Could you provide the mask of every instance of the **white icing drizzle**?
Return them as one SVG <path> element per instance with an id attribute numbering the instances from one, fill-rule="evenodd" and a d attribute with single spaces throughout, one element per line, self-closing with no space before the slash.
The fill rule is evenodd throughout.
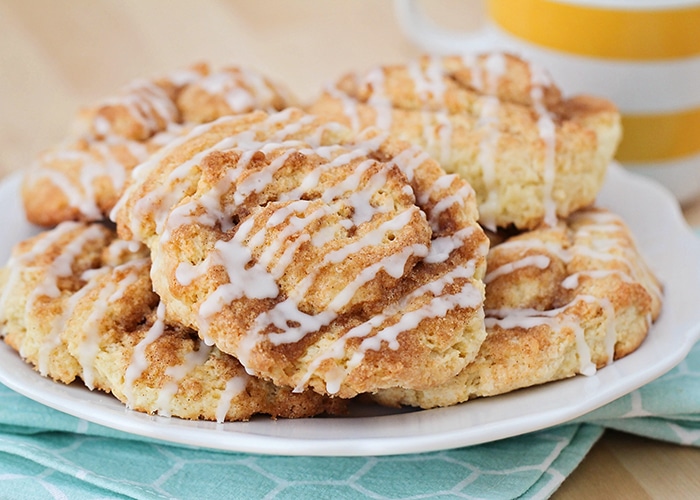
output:
<path id="1" fill-rule="evenodd" d="M 62 313 L 54 318 L 49 334 L 42 340 L 39 350 L 38 368 L 40 373 L 44 376 L 48 375 L 49 364 L 53 351 L 61 345 L 61 332 L 65 329 L 65 325 L 72 316 L 75 308 L 80 300 L 95 288 L 98 282 L 94 279 L 107 272 L 103 269 L 99 269 L 84 273 L 83 278 L 87 280 L 86 285 L 69 297 L 64 306 Z"/>
<path id="2" fill-rule="evenodd" d="M 343 114 L 349 121 L 349 127 L 354 131 L 359 131 L 361 128 L 361 122 L 359 114 L 359 108 L 357 100 L 351 97 L 336 87 L 335 85 L 330 84 L 325 87 L 325 91 L 328 95 L 330 97 L 340 102 Z"/>
<path id="3" fill-rule="evenodd" d="M 393 157 L 390 163 L 396 164 L 404 174 L 409 182 L 413 181 L 416 169 L 425 162 L 430 160 L 430 156 L 423 149 L 414 146 L 406 148 L 397 155 Z"/>
<path id="4" fill-rule="evenodd" d="M 629 273 L 620 270 L 610 269 L 601 269 L 599 270 L 588 270 L 576 272 L 571 274 L 564 279 L 561 284 L 562 288 L 567 289 L 576 289 L 579 285 L 579 279 L 583 276 L 598 280 L 610 276 L 614 276 L 623 281 L 629 283 L 638 283 Z"/>
<path id="5" fill-rule="evenodd" d="M 440 226 L 439 220 L 442 213 L 455 206 L 455 205 L 462 206 L 457 208 L 462 208 L 467 204 L 469 200 L 474 198 L 474 192 L 470 185 L 463 183 L 459 189 L 459 190 L 450 195 L 445 196 L 437 202 L 430 212 L 429 221 L 431 228 L 436 232 Z"/>
<path id="6" fill-rule="evenodd" d="M 100 349 L 100 324 L 112 303 L 122 298 L 129 288 L 138 278 L 138 271 L 150 261 L 143 258 L 113 268 L 108 266 L 86 270 L 80 277 L 86 283 L 63 302 L 61 312 L 55 315 L 48 331 L 40 341 L 38 349 L 37 369 L 44 376 L 48 375 L 50 361 L 55 351 L 62 343 L 61 334 L 74 314 L 76 306 L 90 293 L 99 286 L 101 277 L 114 270 L 125 273 L 118 282 L 110 282 L 101 287 L 92 307 L 81 327 L 82 338 L 75 357 L 81 368 L 81 375 L 87 387 L 94 388 L 94 361 Z M 30 250 L 11 259 L 8 265 L 12 271 L 11 278 L 15 283 L 23 270 L 32 265 L 33 260 L 47 252 L 49 248 L 58 243 L 72 232 L 79 231 L 62 247 L 61 252 L 44 270 L 43 280 L 39 281 L 29 295 L 25 305 L 29 315 L 33 314 L 32 309 L 40 297 L 59 299 L 62 293 L 58 287 L 59 279 L 74 275 L 73 266 L 77 257 L 84 253 L 84 248 L 92 242 L 102 240 L 105 234 L 98 225 L 85 226 L 75 222 L 64 222 L 38 239 Z M 123 245 L 112 244 L 108 247 L 113 259 L 118 258 L 123 252 L 138 250 L 140 244 L 124 242 Z M 7 287 L 3 292 L 2 300 L 7 301 Z M 21 346 L 19 354 L 26 354 Z"/>
<path id="7" fill-rule="evenodd" d="M 263 77 L 256 72 L 242 68 L 225 69 L 211 74 L 201 79 L 198 83 L 203 90 L 213 96 L 221 96 L 231 111 L 238 114 L 247 112 L 257 109 L 262 109 L 268 111 L 274 111 L 272 104 L 275 94 Z"/>
<path id="8" fill-rule="evenodd" d="M 283 275 L 287 268 L 292 262 L 296 253 L 301 246 L 312 238 L 307 234 L 299 234 L 306 225 L 326 215 L 327 211 L 324 206 L 317 209 L 309 215 L 302 217 L 297 216 L 295 212 L 288 213 L 289 217 L 284 213 L 289 210 L 279 210 L 272 216 L 284 217 L 276 225 L 273 220 L 269 220 L 267 226 L 270 227 L 281 224 L 284 220 L 288 220 L 288 225 L 281 230 L 273 241 L 263 251 L 257 260 L 268 269 L 275 280 L 280 279 Z M 301 214 L 310 203 L 304 200 L 298 200 L 285 208 L 293 210 L 297 207 Z M 279 257 L 277 262 L 274 261 L 274 257 L 290 236 L 297 235 Z M 263 230 L 258 233 L 263 235 Z"/>
<path id="9" fill-rule="evenodd" d="M 94 182 L 94 178 L 101 174 L 106 174 L 115 190 L 120 193 L 125 184 L 126 178 L 126 171 L 124 166 L 116 157 L 112 151 L 113 145 L 103 142 L 96 142 L 91 146 L 100 155 L 99 165 L 102 167 L 99 169 L 87 166 L 83 167 L 80 172 L 81 184 L 85 186 Z M 135 159 L 137 164 L 144 160 L 147 156 L 146 148 L 140 143 L 135 142 L 127 146 L 129 152 Z"/>
<path id="10" fill-rule="evenodd" d="M 484 185 L 484 189 L 487 194 L 486 199 L 479 204 L 480 223 L 485 227 L 493 231 L 496 231 L 496 215 L 500 209 L 498 186 L 498 177 L 496 171 L 496 153 L 500 136 L 499 128 L 500 122 L 499 116 L 500 102 L 498 98 L 493 96 L 483 96 L 480 114 L 475 127 L 483 129 L 483 135 L 479 143 L 477 161 L 481 168 Z"/>
<path id="11" fill-rule="evenodd" d="M 239 375 L 227 380 L 225 388 L 220 397 L 215 413 L 216 421 L 220 423 L 224 422 L 229 411 L 232 405 L 233 400 L 245 391 L 249 378 L 243 375 Z"/>
<path id="12" fill-rule="evenodd" d="M 215 243 L 214 250 L 199 268 L 204 270 L 217 265 L 222 266 L 230 278 L 229 283 L 221 285 L 203 301 L 199 309 L 200 327 L 200 332 L 206 335 L 208 319 L 234 300 L 244 297 L 255 299 L 277 298 L 279 290 L 275 280 L 260 263 L 256 262 L 251 266 L 247 265 L 253 261 L 251 250 L 242 240 L 246 235 L 252 224 L 252 219 L 247 219 L 238 229 L 233 238 L 227 241 L 220 240 Z"/>
<path id="13" fill-rule="evenodd" d="M 568 325 L 574 332 L 575 336 L 577 353 L 579 364 L 579 372 L 586 376 L 591 376 L 595 374 L 597 370 L 597 366 L 593 362 L 590 348 L 586 340 L 584 331 L 580 324 L 571 321 Z"/>
<path id="14" fill-rule="evenodd" d="M 224 71 L 211 74 L 201 80 L 199 84 L 203 90 L 211 95 L 217 95 L 221 96 L 231 110 L 236 113 L 241 113 L 252 109 L 255 103 L 255 98 L 249 90 L 238 85 L 239 75 L 229 72 Z"/>
<path id="15" fill-rule="evenodd" d="M 589 239 L 595 251 L 586 254 L 593 258 L 615 261 L 625 264 L 626 274 L 634 281 L 641 283 L 654 300 L 661 301 L 663 294 L 662 287 L 655 279 L 644 263 L 635 258 L 636 243 L 630 234 L 628 243 L 621 244 L 618 235 L 621 227 L 624 223 L 620 217 L 614 213 L 603 211 L 592 211 L 574 214 L 571 219 L 575 221 L 589 221 L 595 226 L 591 229 L 584 225 L 578 229 L 578 234 L 583 238 Z M 611 233 L 608 238 L 604 237 L 604 233 Z"/>
<path id="16" fill-rule="evenodd" d="M 551 261 L 549 257 L 545 255 L 528 255 L 514 262 L 510 262 L 501 266 L 494 270 L 487 273 L 484 279 L 484 283 L 488 284 L 499 277 L 527 267 L 534 267 L 540 269 L 545 269 L 549 266 Z"/>
<path id="17" fill-rule="evenodd" d="M 397 215 L 393 218 L 383 223 L 376 228 L 369 231 L 361 238 L 336 250 L 330 252 L 325 255 L 323 260 L 323 264 L 334 263 L 338 263 L 345 260 L 351 255 L 358 252 L 363 248 L 371 246 L 377 246 L 382 244 L 386 235 L 392 232 L 399 231 L 404 227 L 408 225 L 413 217 L 420 210 L 417 206 L 412 206 Z"/>
<path id="18" fill-rule="evenodd" d="M 578 297 L 583 301 L 597 305 L 603 308 L 605 321 L 605 335 L 603 343 L 606 355 L 606 364 L 612 363 L 614 359 L 615 346 L 617 338 L 617 333 L 615 325 L 616 314 L 613 306 L 609 299 L 582 294 Z M 591 375 L 596 373 L 596 365 L 590 362 L 586 365 L 581 367 L 581 373 L 585 375 Z M 577 347 L 580 352 L 586 348 L 588 347 L 582 334 L 580 340 L 577 336 Z M 583 346 L 578 344 L 584 344 L 585 348 Z M 590 353 L 588 357 L 590 360 Z"/>
<path id="19" fill-rule="evenodd" d="M 81 377 L 88 388 L 93 389 L 95 385 L 95 361 L 102 348 L 102 324 L 114 303 L 124 298 L 133 284 L 137 282 L 146 267 L 150 265 L 150 258 L 139 258 L 114 267 L 106 266 L 85 271 L 80 278 L 87 283 L 66 299 L 60 313 L 53 319 L 50 331 L 40 342 L 37 368 L 43 376 L 48 376 L 50 358 L 55 348 L 62 344 L 61 334 L 76 312 L 76 307 L 92 293 L 89 312 L 80 326 L 81 337 L 76 356 L 81 368 Z M 74 222 L 65 222 L 37 238 L 33 246 L 24 253 L 12 257 L 8 262 L 10 285 L 21 277 L 21 272 L 50 249 L 74 232 L 79 231 L 62 247 L 61 252 L 45 270 L 45 276 L 36 286 L 27 302 L 28 309 L 41 295 L 57 299 L 60 295 L 57 282 L 60 278 L 71 276 L 74 262 L 88 244 L 95 239 L 101 239 L 105 233 L 96 225 L 87 226 Z M 134 384 L 149 366 L 146 354 L 146 349 L 164 334 L 166 310 L 164 303 L 158 303 L 155 320 L 142 340 L 135 346 L 125 371 L 123 392 L 126 400 L 127 407 L 132 408 L 139 403 Z M 212 349 L 198 343 L 198 350 L 187 353 L 181 364 L 166 368 L 165 375 L 171 379 L 158 391 L 156 406 L 159 414 L 169 416 L 173 399 L 176 395 L 181 381 L 208 359 Z M 238 375 L 227 381 L 216 410 L 216 417 L 219 422 L 223 422 L 235 398 L 245 390 L 248 379 L 245 375 Z M 141 248 L 139 243 L 116 240 L 106 247 L 115 260 L 127 252 L 136 252 Z M 3 307 L 9 298 L 9 287 L 4 287 L 0 300 Z M 101 278 L 119 276 L 118 280 L 105 280 Z"/>
<path id="20" fill-rule="evenodd" d="M 200 342 L 198 350 L 191 351 L 186 354 L 182 364 L 166 368 L 165 373 L 170 379 L 160 390 L 156 403 L 156 411 L 159 415 L 168 417 L 171 416 L 171 405 L 173 400 L 179 389 L 181 381 L 196 368 L 204 364 L 213 349 Z"/>
<path id="21" fill-rule="evenodd" d="M 476 89 L 482 93 L 476 127 L 482 131 L 482 137 L 479 143 L 477 162 L 481 168 L 486 198 L 479 203 L 479 219 L 481 224 L 492 231 L 496 230 L 496 215 L 500 209 L 498 176 L 496 170 L 498 145 L 500 138 L 500 116 L 501 102 L 498 97 L 498 89 L 502 78 L 506 71 L 506 60 L 504 54 L 496 52 L 488 55 L 484 62 L 484 71 L 476 60 L 468 61 L 472 76 L 472 83 Z"/>
<path id="22" fill-rule="evenodd" d="M 598 301 L 598 298 L 579 295 L 571 302 L 563 307 L 542 311 L 534 309 L 512 309 L 506 308 L 495 310 L 485 310 L 486 315 L 485 322 L 488 330 L 497 326 L 506 329 L 522 328 L 527 329 L 542 325 L 548 325 L 553 331 L 558 331 L 564 328 L 568 328 L 573 332 L 579 366 L 578 372 L 585 375 L 593 375 L 596 371 L 596 366 L 592 361 L 590 348 L 587 343 L 582 329 L 576 316 L 568 314 L 568 309 L 573 306 L 579 301 Z"/>
<path id="23" fill-rule="evenodd" d="M 326 389 L 331 395 L 337 392 L 346 376 L 362 362 L 367 351 L 378 350 L 385 344 L 391 349 L 399 349 L 398 334 L 416 327 L 424 319 L 442 317 L 450 310 L 458 307 L 467 308 L 478 307 L 482 299 L 481 295 L 470 282 L 465 283 L 459 292 L 454 294 L 444 294 L 445 287 L 459 279 L 471 279 L 475 271 L 471 262 L 469 266 L 460 266 L 416 289 L 396 303 L 389 306 L 382 312 L 348 331 L 311 362 L 306 372 L 293 391 L 300 393 L 313 374 L 324 361 L 331 359 L 342 359 L 345 355 L 347 342 L 354 338 L 364 338 L 344 369 L 340 367 L 330 373 L 326 383 Z M 433 298 L 426 304 L 414 310 L 408 310 L 411 302 L 427 293 L 433 294 Z M 397 323 L 383 327 L 384 322 L 401 311 L 405 311 Z M 376 330 L 375 335 L 369 335 Z"/>
<path id="24" fill-rule="evenodd" d="M 423 261 L 428 264 L 445 262 L 454 251 L 462 247 L 467 240 L 474 234 L 475 227 L 467 227 L 457 231 L 454 234 L 435 238 L 431 241 L 431 247 L 429 253 Z"/>
<path id="25" fill-rule="evenodd" d="M 192 202 L 184 204 L 172 211 L 168 218 L 166 227 L 161 237 L 161 241 L 168 241 L 170 229 L 195 220 L 200 223 L 211 226 L 218 222 L 222 225 L 222 230 L 228 230 L 232 226 L 224 224 L 230 219 L 229 215 L 250 195 L 265 188 L 273 179 L 275 173 L 294 152 L 306 154 L 317 152 L 330 155 L 340 150 L 338 146 L 315 149 L 311 146 L 298 150 L 292 148 L 288 149 L 263 169 L 247 177 L 244 181 L 239 183 L 235 192 L 233 202 L 223 207 L 220 201 L 223 195 L 245 170 L 252 156 L 258 148 L 268 153 L 287 147 L 298 142 L 285 140 L 279 143 L 264 143 L 247 138 L 235 147 L 241 148 L 242 154 L 235 168 L 229 169 L 223 179 L 215 186 Z M 367 153 L 361 148 L 339 156 L 309 173 L 299 187 L 287 193 L 281 193 L 278 200 L 282 201 L 298 197 L 300 193 L 316 186 L 319 182 L 321 173 L 332 168 L 342 166 L 348 161 Z M 376 190 L 386 182 L 386 169 L 373 175 L 367 187 L 354 193 L 350 200 L 355 210 L 353 220 L 355 224 L 363 223 L 372 212 L 363 209 L 369 205 L 367 201 Z M 352 174 L 343 181 L 325 191 L 322 196 L 323 201 L 330 202 L 349 190 L 354 191 L 360 181 L 361 174 L 375 162 L 367 161 L 359 164 Z M 223 141 L 196 156 L 201 157 L 222 145 Z M 296 124 L 283 129 L 293 132 L 300 126 Z M 203 215 L 195 216 L 199 207 L 204 207 Z M 308 116 L 301 122 L 302 126 L 309 120 Z M 284 131 L 279 136 L 284 139 Z M 190 160 L 191 165 L 197 163 Z M 236 142 L 235 138 L 229 142 Z M 229 145 L 228 139 L 225 146 Z"/>
<path id="26" fill-rule="evenodd" d="M 176 70 L 169 73 L 163 79 L 176 87 L 176 88 L 181 89 L 188 85 L 195 83 L 203 77 L 202 73 L 195 69 L 183 69 L 179 70 Z"/>
<path id="27" fill-rule="evenodd" d="M 633 250 L 620 243 L 622 227 L 620 218 L 612 213 L 597 211 L 584 211 L 572 216 L 570 222 L 578 223 L 573 232 L 574 244 L 566 249 L 554 242 L 533 238 L 509 240 L 493 248 L 491 252 L 526 250 L 539 250 L 547 254 L 530 254 L 488 272 L 484 280 L 487 284 L 518 269 L 530 266 L 541 269 L 548 267 L 552 254 L 568 265 L 579 255 L 597 262 L 620 262 L 624 266 L 607 269 L 580 269 L 570 273 L 561 283 L 561 288 L 574 291 L 579 288 L 581 276 L 600 281 L 610 276 L 627 283 L 640 283 L 649 294 L 662 293 L 657 284 L 646 279 L 643 272 L 633 264 L 636 260 L 632 254 Z M 569 303 L 557 309 L 546 311 L 530 309 L 503 309 L 486 311 L 486 323 L 488 328 L 498 325 L 504 328 L 530 328 L 544 323 L 554 329 L 569 327 L 574 332 L 580 372 L 585 375 L 595 374 L 596 369 L 591 360 L 590 349 L 574 316 L 569 316 L 568 309 L 581 301 L 598 305 L 604 310 L 605 332 L 604 345 L 608 363 L 613 362 L 617 337 L 615 326 L 616 310 L 609 299 L 578 293 Z M 651 325 L 651 317 L 647 317 L 647 324 Z M 621 247 L 626 249 L 623 253 L 618 252 Z"/>
<path id="28" fill-rule="evenodd" d="M 137 80 L 126 86 L 121 95 L 105 99 L 100 103 L 101 107 L 123 107 L 135 121 L 143 127 L 145 137 L 149 137 L 165 128 L 168 123 L 179 121 L 179 113 L 173 101 L 163 89 L 155 83 L 144 80 Z M 102 116 L 98 114 L 95 119 L 93 125 L 96 132 L 101 136 L 112 135 L 119 135 L 113 128 L 113 124 Z"/>
<path id="29" fill-rule="evenodd" d="M 165 328 L 164 320 L 166 311 L 165 304 L 160 302 L 156 310 L 156 319 L 142 340 L 135 346 L 129 363 L 125 372 L 124 387 L 124 393 L 127 407 L 132 408 L 134 404 L 134 383 L 148 367 L 148 361 L 145 354 L 147 347 L 163 335 Z"/>
<path id="30" fill-rule="evenodd" d="M 310 272 L 298 286 L 289 293 L 289 297 L 258 317 L 254 329 L 248 332 L 241 345 L 249 346 L 238 356 L 244 367 L 248 360 L 246 355 L 260 339 L 264 331 L 272 325 L 282 330 L 282 332 L 266 336 L 275 345 L 297 342 L 307 334 L 329 324 L 336 319 L 343 307 L 348 304 L 360 287 L 373 279 L 381 269 L 391 276 L 397 278 L 403 275 L 407 261 L 411 256 L 426 257 L 429 251 L 424 245 L 414 245 L 404 248 L 398 253 L 384 258 L 361 271 L 358 276 L 331 300 L 325 311 L 313 316 L 303 313 L 299 309 L 299 301 L 316 278 L 318 270 Z M 380 245 L 388 232 L 399 230 L 408 223 L 417 208 L 413 207 L 368 233 L 361 239 L 325 255 L 319 269 L 328 264 L 340 263 L 364 247 Z M 288 321 L 298 322 L 300 326 L 290 327 Z"/>
<path id="31" fill-rule="evenodd" d="M 416 195 L 417 202 L 421 205 L 426 205 L 437 192 L 439 198 L 440 191 L 448 189 L 459 176 L 456 174 L 446 174 L 441 176 L 430 186 Z"/>
<path id="32" fill-rule="evenodd" d="M 55 299 L 59 297 L 58 279 L 72 275 L 72 264 L 84 245 L 93 238 L 99 238 L 101 234 L 95 234 L 95 231 L 85 231 L 80 234 L 78 241 L 73 241 L 68 247 L 68 253 L 59 256 L 48 268 L 44 277 L 35 287 L 29 295 L 25 306 L 26 314 L 32 314 L 31 310 L 42 295 Z M 64 222 L 50 232 L 46 233 L 34 243 L 33 247 L 25 253 L 11 257 L 6 266 L 9 271 L 9 275 L 0 299 L 0 307 L 4 310 L 8 300 L 17 283 L 22 279 L 22 271 L 31 266 L 33 261 L 48 250 L 53 245 L 57 243 L 70 232 L 78 229 L 81 224 L 73 222 Z M 51 330 L 42 341 L 39 347 L 37 368 L 42 375 L 46 376 L 48 371 L 49 356 L 54 349 L 60 345 L 60 334 L 67 315 L 64 313 L 55 318 Z M 24 344 L 20 348 L 20 355 L 26 358 L 26 350 Z"/>
<path id="33" fill-rule="evenodd" d="M 482 91 L 484 88 L 484 78 L 483 71 L 479 62 L 479 58 L 476 54 L 467 52 L 462 57 L 462 61 L 465 67 L 467 67 L 470 71 L 470 81 L 472 86 L 477 90 Z"/>
<path id="34" fill-rule="evenodd" d="M 174 123 L 169 123 L 166 129 L 159 132 L 147 140 L 149 144 L 159 147 L 163 147 L 178 139 L 191 128 L 191 125 Z M 145 161 L 148 158 L 144 158 L 141 162 Z"/>
<path id="35" fill-rule="evenodd" d="M 428 249 L 423 245 L 413 245 L 403 248 L 399 253 L 388 256 L 362 270 L 353 281 L 348 284 L 333 300 L 329 305 L 329 309 L 333 311 L 339 311 L 346 305 L 347 305 L 360 287 L 373 279 L 380 270 L 395 278 L 399 278 L 404 274 L 407 261 L 412 256 L 423 257 L 428 254 Z"/>
<path id="36" fill-rule="evenodd" d="M 108 254 L 110 262 L 120 258 L 123 254 L 134 254 L 142 248 L 142 244 L 138 241 L 114 240 L 107 249 Z"/>
<path id="37" fill-rule="evenodd" d="M 450 119 L 449 114 L 442 112 L 433 112 L 433 117 L 436 122 L 435 126 L 437 127 L 438 133 L 439 152 L 436 156 L 439 163 L 444 166 L 448 164 L 452 155 L 453 129 L 452 121 Z"/>
<path id="38" fill-rule="evenodd" d="M 441 57 L 429 56 L 424 68 L 420 61 L 412 61 L 407 64 L 407 70 L 413 81 L 415 92 L 425 108 L 434 107 L 429 103 L 435 103 L 441 106 L 444 102 L 446 88 L 444 80 L 444 70 Z"/>
<path id="39" fill-rule="evenodd" d="M 64 222 L 58 226 L 52 231 L 44 234 L 34 243 L 33 247 L 26 252 L 21 254 L 11 256 L 5 267 L 9 272 L 9 276 L 0 296 L 0 310 L 4 310 L 12 292 L 15 288 L 15 284 L 21 279 L 21 272 L 35 259 L 63 237 L 67 233 L 77 228 L 79 224 L 75 222 Z M 54 294 L 57 287 L 53 286 Z"/>
<path id="40" fill-rule="evenodd" d="M 46 271 L 46 275 L 42 281 L 35 287 L 28 299 L 27 303 L 27 307 L 32 307 L 39 296 L 46 296 L 54 298 L 60 296 L 60 291 L 58 287 L 58 278 L 67 277 L 73 274 L 72 266 L 76 259 L 82 252 L 85 246 L 92 241 L 101 239 L 105 233 L 97 226 L 89 226 L 66 245 L 63 251 L 51 264 Z M 66 223 L 59 226 L 61 228 L 55 235 L 52 233 L 51 238 L 59 238 L 67 232 L 79 227 L 79 224 Z"/>
<path id="41" fill-rule="evenodd" d="M 542 251 L 554 255 L 566 263 L 570 262 L 572 258 L 571 251 L 572 250 L 563 248 L 560 243 L 531 237 L 525 238 L 513 238 L 500 243 L 493 248 L 499 251 L 506 249 L 518 249 L 522 251 L 533 249 Z"/>
<path id="42" fill-rule="evenodd" d="M 89 220 L 99 220 L 103 218 L 102 212 L 97 203 L 95 183 L 98 179 L 106 178 L 117 193 L 122 191 L 127 175 L 125 165 L 115 156 L 115 149 L 125 147 L 136 164 L 148 158 L 148 152 L 143 143 L 120 138 L 111 138 L 107 141 L 90 138 L 87 140 L 87 151 L 69 146 L 67 150 L 62 148 L 44 153 L 32 167 L 27 180 L 33 184 L 45 179 L 55 185 L 64 195 L 69 205 L 77 209 Z M 55 163 L 70 162 L 77 165 L 77 175 L 74 179 L 74 170 L 68 172 L 52 167 Z"/>
<path id="43" fill-rule="evenodd" d="M 270 104 L 274 98 L 275 94 L 270 83 L 260 74 L 258 72 L 243 68 L 238 68 L 238 71 L 246 85 L 253 90 L 253 92 L 257 97 L 258 106 L 269 111 L 274 111 Z"/>
<path id="44" fill-rule="evenodd" d="M 31 183 L 38 182 L 40 178 L 44 178 L 50 182 L 60 190 L 66 198 L 70 206 L 77 208 L 83 215 L 92 220 L 98 220 L 101 216 L 101 212 L 96 203 L 93 193 L 93 189 L 91 180 L 81 188 L 74 185 L 68 176 L 58 170 L 42 167 L 35 165 L 31 173 Z M 85 176 L 80 175 L 81 184 L 86 182 Z"/>
<path id="45" fill-rule="evenodd" d="M 492 52 L 485 59 L 484 64 L 486 71 L 486 85 L 483 90 L 488 94 L 493 95 L 498 95 L 498 89 L 502 78 L 505 74 L 507 69 L 507 62 L 504 54 L 500 52 Z"/>
<path id="46" fill-rule="evenodd" d="M 114 272 L 127 272 L 118 282 L 109 281 L 99 291 L 98 297 L 94 300 L 90 313 L 83 324 L 83 331 L 84 337 L 80 343 L 76 357 L 82 369 L 82 378 L 86 386 L 90 389 L 94 389 L 94 370 L 95 360 L 101 348 L 101 337 L 100 333 L 101 323 L 113 302 L 122 298 L 129 286 L 136 282 L 138 278 L 138 271 L 149 262 L 148 259 L 141 259 L 115 267 Z"/>
<path id="47" fill-rule="evenodd" d="M 557 222 L 556 204 L 553 198 L 553 192 L 556 174 L 556 126 L 549 111 L 546 107 L 544 101 L 544 88 L 551 85 L 550 77 L 537 65 L 530 63 L 531 77 L 531 90 L 530 95 L 535 111 L 538 116 L 537 126 L 539 135 L 545 147 L 543 162 L 543 183 L 544 223 L 553 228 Z"/>
<path id="48" fill-rule="evenodd" d="M 385 88 L 385 76 L 383 68 L 376 68 L 367 74 L 365 78 L 366 82 L 371 88 L 371 94 L 367 102 L 375 111 L 376 114 L 375 125 L 383 130 L 391 130 L 393 118 L 392 117 L 392 106 L 390 98 L 386 95 Z"/>

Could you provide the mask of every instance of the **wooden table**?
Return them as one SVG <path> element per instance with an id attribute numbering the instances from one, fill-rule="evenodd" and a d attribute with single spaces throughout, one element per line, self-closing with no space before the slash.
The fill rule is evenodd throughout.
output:
<path id="1" fill-rule="evenodd" d="M 32 0 L 0 0 L 0 176 L 26 167 L 38 152 L 62 138 L 77 107 L 109 94 L 133 78 L 157 74 L 205 59 L 216 65 L 232 63 L 250 66 L 286 82 L 301 99 L 312 97 L 322 83 L 333 80 L 347 70 L 367 68 L 379 63 L 402 62 L 420 53 L 402 35 L 393 15 L 391 2 L 348 0 L 330 2 L 267 0 L 201 0 L 195 3 L 176 0 L 123 0 L 116 2 Z M 672 445 L 608 431 L 572 476 L 567 479 L 554 498 L 700 498 L 700 449 Z M 480 26 L 485 15 L 479 1 L 462 2 L 442 0 L 428 7 L 435 18 L 451 27 L 470 29 Z M 689 222 L 700 225 L 700 199 L 684 208 Z"/>

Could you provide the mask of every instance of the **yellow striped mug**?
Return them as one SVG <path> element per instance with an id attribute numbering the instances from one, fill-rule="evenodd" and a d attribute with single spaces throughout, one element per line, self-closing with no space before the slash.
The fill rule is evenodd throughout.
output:
<path id="1" fill-rule="evenodd" d="M 425 50 L 435 53 L 496 49 L 512 51 L 548 69 L 554 79 L 566 94 L 587 93 L 605 97 L 616 103 L 623 116 L 623 139 L 616 158 L 627 167 L 656 179 L 669 188 L 682 203 L 700 195 L 700 0 L 485 0 L 488 22 L 481 32 L 468 34 L 453 33 L 438 26 L 423 13 L 415 0 L 394 0 L 398 19 L 407 36 Z"/>

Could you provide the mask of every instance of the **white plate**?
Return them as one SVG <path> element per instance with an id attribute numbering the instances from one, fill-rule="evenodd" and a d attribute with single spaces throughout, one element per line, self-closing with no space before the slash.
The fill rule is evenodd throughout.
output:
<path id="1" fill-rule="evenodd" d="M 41 377 L 3 343 L 0 349 L 0 382 L 34 400 L 80 418 L 130 433 L 198 447 L 265 454 L 337 456 L 379 455 L 424 452 L 473 445 L 518 435 L 569 421 L 620 397 L 662 375 L 682 360 L 700 336 L 700 309 L 696 303 L 700 290 L 700 239 L 695 237 L 685 223 L 676 202 L 665 190 L 649 180 L 633 175 L 613 165 L 598 202 L 623 216 L 634 232 L 643 253 L 664 283 L 666 297 L 662 315 L 638 351 L 587 377 L 581 376 L 500 396 L 471 401 L 454 407 L 369 416 L 288 420 L 255 419 L 249 422 L 220 424 L 151 416 L 127 410 L 113 397 L 77 385 L 65 386 Z M 14 243 L 37 231 L 24 221 L 18 193 L 19 177 L 15 176 L 0 184 L 0 214 L 4 214 L 4 237 L 0 243 L 0 262 L 5 262 Z"/>

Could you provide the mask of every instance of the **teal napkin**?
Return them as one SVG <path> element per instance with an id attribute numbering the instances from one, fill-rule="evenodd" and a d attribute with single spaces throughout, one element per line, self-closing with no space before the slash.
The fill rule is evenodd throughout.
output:
<path id="1" fill-rule="evenodd" d="M 687 357 L 675 369 L 653 382 L 628 395 L 584 416 L 579 420 L 634 434 L 684 445 L 700 446 L 700 343 L 695 345 Z"/>
<path id="2" fill-rule="evenodd" d="M 34 402 L 0 385 L 0 492 L 10 492 L 13 499 L 51 499 L 136 498 L 141 499 L 274 498 L 287 499 L 310 498 L 447 498 L 451 497 L 496 498 L 547 498 L 582 459 L 603 432 L 599 425 L 573 424 L 477 446 L 431 453 L 382 457 L 281 457 L 202 450 L 144 440 L 63 414 Z"/>
<path id="3" fill-rule="evenodd" d="M 634 392 L 569 424 L 482 445 L 422 454 L 379 457 L 283 457 L 202 450 L 146 440 L 75 418 L 43 406 L 0 385 L 0 498 L 24 499 L 171 498 L 193 499 L 223 498 L 333 498 L 337 499 L 366 498 L 548 498 L 582 460 L 606 427 L 682 444 L 700 446 L 700 392 L 696 389 L 700 376 L 700 344 L 697 344 L 682 363 L 664 376 Z"/>

